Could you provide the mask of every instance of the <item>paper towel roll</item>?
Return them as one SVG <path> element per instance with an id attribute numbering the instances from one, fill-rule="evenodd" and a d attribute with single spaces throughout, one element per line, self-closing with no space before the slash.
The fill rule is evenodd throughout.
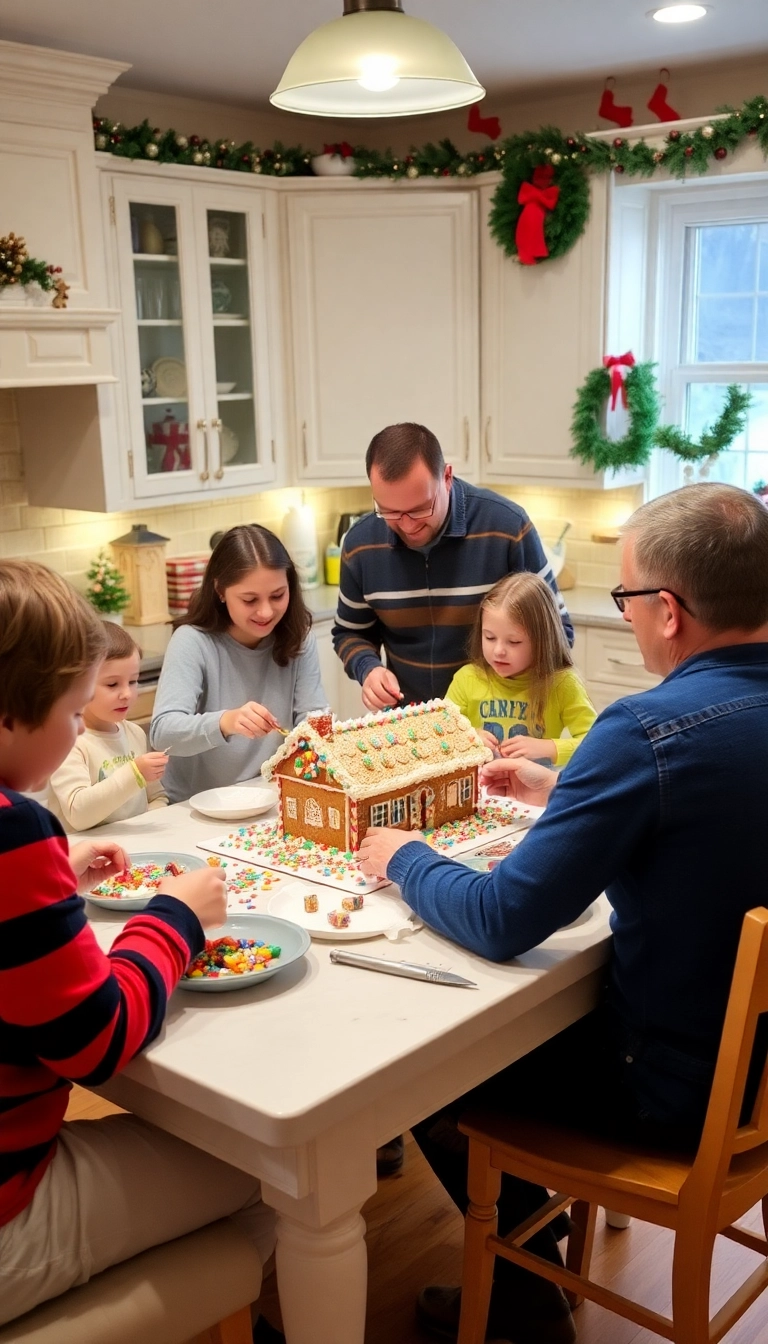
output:
<path id="1" fill-rule="evenodd" d="M 318 549 L 315 519 L 311 507 L 302 504 L 289 509 L 284 518 L 282 528 L 282 539 L 296 567 L 301 586 L 305 588 L 314 588 L 319 585 L 318 566 Z"/>

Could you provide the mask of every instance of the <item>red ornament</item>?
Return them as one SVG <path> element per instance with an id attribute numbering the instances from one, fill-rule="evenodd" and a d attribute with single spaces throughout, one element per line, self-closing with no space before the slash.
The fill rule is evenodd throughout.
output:
<path id="1" fill-rule="evenodd" d="M 613 140 L 613 147 L 617 149 L 622 148 L 625 142 L 622 138 L 618 137 Z"/>
<path id="2" fill-rule="evenodd" d="M 727 149 L 721 146 L 715 149 L 714 153 L 714 157 L 718 160 L 723 161 L 727 156 Z"/>
<path id="3" fill-rule="evenodd" d="M 113 144 L 120 144 L 123 138 L 119 135 L 113 134 L 110 138 L 110 142 Z"/>
<path id="4" fill-rule="evenodd" d="M 250 156 L 247 154 L 242 154 L 240 161 L 245 164 L 250 164 Z"/>
<path id="5" fill-rule="evenodd" d="M 680 131 L 674 129 L 669 132 L 669 140 L 675 142 L 679 141 L 680 137 Z"/>
<path id="6" fill-rule="evenodd" d="M 612 88 L 604 88 L 598 110 L 598 116 L 606 120 L 612 121 L 621 127 L 626 128 L 633 124 L 632 106 L 624 105 L 616 105 Z"/>
<path id="7" fill-rule="evenodd" d="M 692 146 L 687 146 L 684 150 L 684 154 L 686 158 L 692 157 L 694 151 Z"/>
<path id="8" fill-rule="evenodd" d="M 478 164 L 479 163 L 483 163 L 485 160 L 485 156 L 481 154 L 480 153 L 477 157 Z"/>
<path id="9" fill-rule="evenodd" d="M 575 148 L 577 141 L 572 137 L 568 137 L 566 141 L 567 147 L 571 149 Z"/>
<path id="10" fill-rule="evenodd" d="M 614 168 L 614 172 L 620 175 L 624 173 L 625 169 L 624 165 L 620 164 L 616 164 Z"/>
<path id="11" fill-rule="evenodd" d="M 522 182 L 517 199 L 522 209 L 517 221 L 515 238 L 520 264 L 531 265 L 539 258 L 546 258 L 549 254 L 544 235 L 545 213 L 554 210 L 559 197 L 560 188 L 552 185 L 554 170 L 553 165 L 543 165 L 533 169 L 533 182 Z"/>
<path id="12" fill-rule="evenodd" d="M 442 171 L 442 175 L 445 176 L 450 176 L 451 174 L 450 169 L 445 167 Z"/>
<path id="13" fill-rule="evenodd" d="M 190 145 L 193 147 L 198 147 L 201 143 L 200 137 L 196 135 L 192 135 L 189 140 Z"/>

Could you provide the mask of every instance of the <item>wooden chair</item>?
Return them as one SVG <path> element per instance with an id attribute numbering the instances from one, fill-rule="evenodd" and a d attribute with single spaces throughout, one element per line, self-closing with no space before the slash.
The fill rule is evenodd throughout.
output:
<path id="1" fill-rule="evenodd" d="M 461 1128 L 469 1137 L 469 1207 L 466 1219 L 461 1321 L 457 1344 L 483 1344 L 496 1254 L 561 1285 L 573 1307 L 586 1297 L 677 1344 L 716 1344 L 768 1285 L 768 1240 L 732 1224 L 762 1200 L 763 1227 L 768 1235 L 768 1063 L 764 1069 L 749 1122 L 738 1124 L 758 1017 L 768 1010 L 768 909 L 750 910 L 744 920 L 706 1120 L 697 1153 L 691 1158 L 642 1150 L 641 1146 L 586 1136 L 569 1128 L 480 1111 L 462 1117 Z M 674 1231 L 671 1320 L 594 1282 L 588 1277 L 597 1208 L 601 1205 Z M 762 1262 L 710 1321 L 709 1300 L 713 1247 L 719 1233 L 758 1253 Z M 554 1195 L 546 1205 L 503 1239 L 498 1237 L 496 1207 L 503 1171 L 565 1194 Z M 553 1265 L 522 1247 L 525 1240 L 563 1209 L 570 1207 L 574 1228 L 569 1239 L 565 1268 Z"/>
<path id="2" fill-rule="evenodd" d="M 0 1344 L 185 1344 L 201 1336 L 199 1344 L 252 1344 L 250 1304 L 259 1294 L 263 1269 L 257 1250 L 233 1224 L 226 1219 L 144 1252 L 95 1276 L 86 1284 L 49 1301 L 0 1328 Z"/>

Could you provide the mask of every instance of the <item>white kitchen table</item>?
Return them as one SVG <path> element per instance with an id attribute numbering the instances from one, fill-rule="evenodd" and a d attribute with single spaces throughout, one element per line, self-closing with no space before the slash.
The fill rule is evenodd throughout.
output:
<path id="1" fill-rule="evenodd" d="M 162 1035 L 118 1076 L 97 1089 L 102 1095 L 167 1131 L 261 1179 L 264 1200 L 278 1212 L 277 1274 L 287 1344 L 364 1344 L 367 1269 L 361 1206 L 376 1189 L 376 1148 L 551 1037 L 594 1007 L 609 947 L 608 906 L 603 897 L 577 923 L 510 964 L 491 964 L 423 928 L 394 945 L 381 938 L 354 946 L 372 953 L 451 969 L 479 984 L 473 991 L 372 973 L 329 962 L 330 942 L 314 942 L 305 958 L 254 988 L 223 994 L 173 993 Z M 89 833 L 116 838 L 130 851 L 196 852 L 197 841 L 224 833 L 236 824 L 206 820 L 182 803 Z M 106 949 L 126 919 L 88 905 L 99 942 Z M 256 908 L 266 912 L 268 897 L 260 896 Z"/>

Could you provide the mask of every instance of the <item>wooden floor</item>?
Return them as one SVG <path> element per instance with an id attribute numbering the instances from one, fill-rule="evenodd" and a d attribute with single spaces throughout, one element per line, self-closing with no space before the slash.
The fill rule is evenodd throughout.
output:
<path id="1" fill-rule="evenodd" d="M 419 1289 L 427 1283 L 458 1283 L 460 1276 L 463 1223 L 430 1171 L 414 1143 L 407 1138 L 403 1172 L 381 1182 L 378 1191 L 363 1209 L 368 1229 L 369 1296 L 366 1344 L 426 1344 L 430 1337 L 419 1330 L 414 1319 L 414 1300 Z M 635 1220 L 625 1232 L 605 1227 L 601 1214 L 593 1259 L 593 1274 L 603 1282 L 663 1313 L 670 1312 L 670 1233 Z M 651 1344 L 660 1337 L 587 1302 L 575 1314 L 580 1344 Z M 714 1310 L 759 1262 L 753 1253 L 720 1239 L 713 1279 L 712 1306 Z M 728 1344 L 768 1344 L 768 1291 L 749 1311 L 726 1338 Z M 78 1088 L 73 1091 L 68 1118 L 95 1118 L 116 1109 Z M 274 1275 L 265 1283 L 259 1305 L 274 1324 L 281 1323 Z M 758 1209 L 745 1222 L 762 1232 Z"/>

